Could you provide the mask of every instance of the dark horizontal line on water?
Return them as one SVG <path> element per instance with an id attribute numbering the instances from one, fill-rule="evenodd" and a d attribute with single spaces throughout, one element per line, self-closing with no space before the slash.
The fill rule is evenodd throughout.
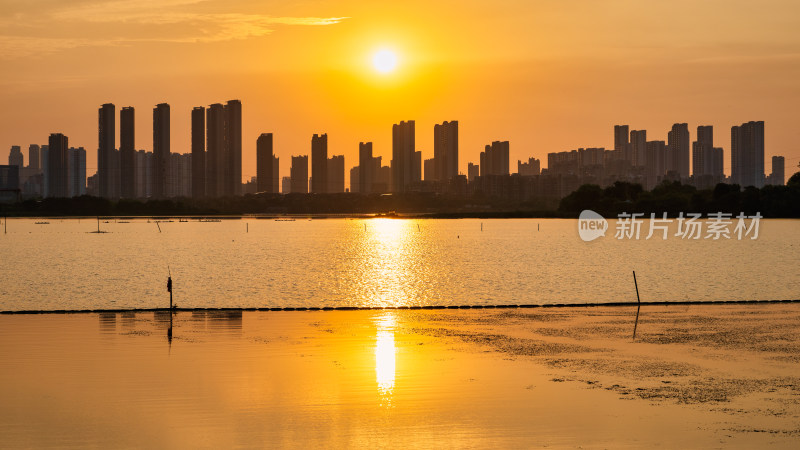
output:
<path id="1" fill-rule="evenodd" d="M 718 305 L 747 304 L 775 304 L 800 303 L 800 299 L 791 299 L 787 300 L 725 300 L 703 301 L 652 301 L 639 303 L 635 302 L 601 302 L 569 304 L 565 303 L 535 304 L 472 305 L 446 305 L 412 306 L 360 307 L 352 306 L 330 307 L 243 307 L 221 308 L 208 307 L 188 308 L 173 308 L 172 310 L 178 312 L 207 311 L 352 311 L 375 310 L 435 310 L 458 309 L 515 309 L 604 307 L 676 305 Z M 17 314 L 61 314 L 84 313 L 113 313 L 136 312 L 154 312 L 169 311 L 171 308 L 122 308 L 119 309 L 47 310 L 0 311 L 0 314 L 10 315 Z"/>

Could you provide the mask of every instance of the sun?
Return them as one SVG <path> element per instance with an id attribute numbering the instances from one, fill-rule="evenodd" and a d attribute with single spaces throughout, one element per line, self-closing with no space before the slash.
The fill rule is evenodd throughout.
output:
<path id="1" fill-rule="evenodd" d="M 379 51 L 374 55 L 373 60 L 373 65 L 376 70 L 382 73 L 387 73 L 392 72 L 395 68 L 397 64 L 397 58 L 394 52 L 385 49 Z"/>

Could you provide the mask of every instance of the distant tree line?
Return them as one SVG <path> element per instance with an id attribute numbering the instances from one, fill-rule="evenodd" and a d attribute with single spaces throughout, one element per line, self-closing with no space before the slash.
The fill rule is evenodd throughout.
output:
<path id="1" fill-rule="evenodd" d="M 644 191 L 641 185 L 619 182 L 605 188 L 595 185 L 584 185 L 561 200 L 559 212 L 569 217 L 576 217 L 582 210 L 590 209 L 606 217 L 614 217 L 623 212 L 632 213 L 659 214 L 666 212 L 671 218 L 681 213 L 707 213 L 722 212 L 736 214 L 743 212 L 748 215 L 753 215 L 758 211 L 763 217 L 782 218 L 800 218 L 800 171 L 791 177 L 785 186 L 766 186 L 760 189 L 751 186 L 742 190 L 739 185 L 719 184 L 712 189 L 699 190 L 692 186 L 678 182 L 664 183 L 656 187 L 651 191 Z"/>
<path id="2" fill-rule="evenodd" d="M 242 196 L 219 198 L 189 198 L 130 200 L 115 200 L 86 196 L 71 198 L 50 198 L 0 205 L 0 215 L 15 216 L 199 216 L 261 214 L 272 215 L 295 214 L 335 214 L 348 215 L 392 213 L 446 218 L 469 217 L 576 217 L 583 209 L 591 209 L 607 217 L 614 217 L 623 212 L 667 214 L 674 217 L 680 213 L 743 212 L 749 215 L 759 212 L 763 217 L 786 218 L 800 218 L 800 172 L 793 175 L 785 186 L 766 186 L 760 189 L 749 187 L 742 190 L 737 185 L 719 184 L 714 189 L 702 190 L 676 182 L 662 184 L 650 191 L 645 191 L 641 185 L 621 182 L 605 188 L 595 185 L 584 185 L 558 202 L 535 199 L 520 203 L 500 198 L 488 197 L 480 193 L 466 197 L 428 193 L 412 193 L 387 195 L 335 194 L 250 194 Z"/>

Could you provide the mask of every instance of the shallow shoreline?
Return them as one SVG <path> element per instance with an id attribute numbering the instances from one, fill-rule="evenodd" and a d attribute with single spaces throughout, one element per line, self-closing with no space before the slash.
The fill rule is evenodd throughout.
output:
<path id="1" fill-rule="evenodd" d="M 136 311 L 75 314 L 0 314 L 0 396 L 5 400 L 0 416 L 0 438 L 8 448 L 109 447 L 223 447 L 233 442 L 246 447 L 303 446 L 513 447 L 670 448 L 795 448 L 800 440 L 800 378 L 795 372 L 800 356 L 800 306 L 795 302 L 764 306 L 753 303 L 644 304 L 637 321 L 635 305 L 519 308 L 318 310 L 281 314 L 250 310 Z"/>

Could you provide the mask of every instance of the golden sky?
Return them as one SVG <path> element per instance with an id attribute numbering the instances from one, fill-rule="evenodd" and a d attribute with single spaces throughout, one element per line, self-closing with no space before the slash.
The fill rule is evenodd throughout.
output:
<path id="1" fill-rule="evenodd" d="M 290 155 L 309 154 L 312 133 L 329 133 L 329 155 L 344 153 L 346 170 L 357 164 L 358 141 L 374 141 L 374 154 L 391 158 L 391 124 L 416 119 L 417 147 L 426 159 L 432 157 L 433 124 L 448 120 L 460 121 L 460 171 L 466 172 L 467 162 L 477 162 L 479 153 L 491 140 L 509 140 L 513 173 L 516 160 L 534 156 L 546 162 L 546 153 L 584 147 L 613 146 L 613 124 L 629 124 L 632 129 L 648 129 L 648 140 L 664 140 L 673 122 L 688 122 L 694 140 L 697 125 L 715 125 L 715 145 L 724 147 L 727 174 L 730 166 L 730 127 L 751 120 L 766 120 L 766 173 L 771 172 L 771 155 L 785 155 L 787 179 L 800 161 L 797 105 L 800 100 L 800 4 L 793 0 L 738 1 L 552 0 L 436 1 L 408 0 L 394 3 L 357 0 L 325 1 L 187 0 L 0 0 L 0 162 L 5 163 L 10 145 L 22 145 L 26 160 L 28 143 L 46 143 L 50 132 L 64 132 L 72 146 L 86 147 L 88 175 L 96 168 L 97 109 L 104 102 L 136 107 L 136 148 L 152 150 L 152 107 L 166 101 L 172 108 L 172 152 L 190 152 L 190 108 L 236 98 L 243 102 L 243 176 L 255 176 L 255 140 L 261 132 L 274 132 L 275 152 L 281 159 L 281 176 L 288 176 Z M 371 65 L 372 54 L 385 47 L 398 54 L 397 70 L 381 75 Z"/>

